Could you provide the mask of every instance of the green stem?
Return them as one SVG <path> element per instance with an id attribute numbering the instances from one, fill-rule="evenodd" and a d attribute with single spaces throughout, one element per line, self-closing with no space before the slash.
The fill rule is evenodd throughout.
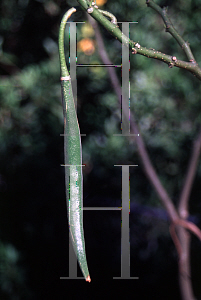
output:
<path id="1" fill-rule="evenodd" d="M 169 67 L 178 67 L 187 70 L 197 77 L 201 81 L 201 69 L 195 60 L 192 54 L 189 46 L 187 42 L 182 43 L 182 41 L 176 32 L 172 29 L 171 34 L 176 38 L 177 36 L 177 41 L 181 44 L 187 56 L 190 61 L 188 62 L 179 60 L 174 56 L 166 54 L 156 50 L 148 49 L 146 47 L 142 47 L 139 43 L 131 40 L 125 35 L 121 31 L 118 26 L 112 23 L 105 17 L 102 14 L 99 10 L 94 7 L 89 7 L 89 2 L 88 4 L 83 0 L 77 0 L 81 7 L 85 10 L 98 22 L 109 32 L 124 45 L 128 47 L 132 52 L 132 54 L 139 54 L 147 57 L 156 59 L 168 64 Z M 156 4 L 152 0 L 148 0 L 147 3 L 150 6 L 154 6 L 161 15 L 163 10 Z M 165 16 L 164 12 L 162 16 Z"/>
<path id="2" fill-rule="evenodd" d="M 61 77 L 64 77 L 69 76 L 69 73 L 67 69 L 65 57 L 64 46 L 64 38 L 65 26 L 68 19 L 76 10 L 74 7 L 72 8 L 66 12 L 62 19 L 59 32 L 59 51 L 60 59 L 61 73 Z"/>
<path id="3" fill-rule="evenodd" d="M 86 4 L 84 0 L 77 0 L 77 1 L 84 10 L 85 10 L 95 19 L 104 27 L 117 39 L 126 46 L 128 46 L 129 48 L 129 43 L 131 49 L 134 44 L 134 42 L 130 40 L 127 36 L 122 33 L 117 24 L 112 23 L 104 16 L 103 15 L 100 10 L 94 7 L 90 7 Z M 93 8 L 90 13 L 90 11 L 89 8 Z"/>

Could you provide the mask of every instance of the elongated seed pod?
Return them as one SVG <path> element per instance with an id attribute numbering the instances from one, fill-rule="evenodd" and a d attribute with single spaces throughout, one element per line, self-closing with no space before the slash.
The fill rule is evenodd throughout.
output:
<path id="1" fill-rule="evenodd" d="M 85 245 L 83 229 L 83 196 L 82 163 L 82 159 L 81 142 L 79 126 L 76 113 L 72 90 L 72 86 L 66 64 L 64 50 L 64 32 L 67 20 L 77 9 L 72 8 L 66 12 L 61 22 L 59 33 L 59 51 L 61 71 L 61 79 L 62 101 L 64 117 L 64 146 L 65 168 L 66 199 L 67 203 L 68 217 L 69 228 L 74 249 L 81 269 L 86 281 L 90 282 L 91 281 L 86 260 Z"/>

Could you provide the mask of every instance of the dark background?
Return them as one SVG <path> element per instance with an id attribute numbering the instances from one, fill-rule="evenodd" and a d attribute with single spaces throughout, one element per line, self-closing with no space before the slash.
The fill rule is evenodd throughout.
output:
<path id="1" fill-rule="evenodd" d="M 130 168 L 131 203 L 130 224 L 130 248 L 131 276 L 139 276 L 140 280 L 112 280 L 121 275 L 121 213 L 117 211 L 84 211 L 84 227 L 87 259 L 92 280 L 90 284 L 82 280 L 59 280 L 68 275 L 68 229 L 65 198 L 64 169 L 59 165 L 63 163 L 63 119 L 61 101 L 59 57 L 58 56 L 58 34 L 60 21 L 65 11 L 74 5 L 78 5 L 76 1 L 1 0 L 0 7 L 0 210 L 0 299 L 102 299 L 119 298 L 150 299 L 180 299 L 178 280 L 177 254 L 169 233 L 169 220 L 167 214 L 144 174 L 142 164 L 137 153 L 135 143 L 121 137 L 114 137 L 113 134 L 120 133 L 120 108 L 105 68 L 77 68 L 78 100 L 78 116 L 81 132 L 87 135 L 82 137 L 84 172 L 84 206 L 121 206 L 121 169 L 113 166 L 119 164 L 139 164 L 137 168 Z M 137 55 L 130 57 L 131 65 L 131 110 L 135 112 L 138 123 L 152 161 L 166 189 L 176 205 L 179 197 L 193 142 L 201 121 L 200 82 L 192 74 L 176 68 L 170 69 L 163 63 Z M 142 45 L 184 59 L 185 55 L 171 36 L 165 32 L 161 18 L 142 1 L 118 1 L 110 0 L 101 8 L 110 11 L 116 16 L 118 21 L 137 21 L 139 23 L 130 25 L 130 37 Z M 200 10 L 201 0 L 183 1 L 156 1 L 160 5 L 169 6 L 169 13 L 176 28 L 185 40 L 189 41 L 197 62 L 201 60 L 200 44 L 201 36 Z M 77 63 L 94 64 L 102 63 L 99 58 L 93 32 L 86 24 L 77 24 L 77 41 L 86 45 L 88 38 L 95 46 L 95 50 L 86 51 L 80 46 L 77 53 Z M 191 252 L 192 280 L 194 292 L 197 299 L 201 299 L 200 276 L 201 258 L 201 243 L 192 235 Z M 201 167 L 199 163 L 189 203 L 190 219 L 200 227 L 201 223 L 200 187 Z M 121 45 L 103 29 L 101 29 L 109 57 L 114 64 L 121 64 Z M 79 12 L 72 17 L 70 21 L 86 21 L 86 14 Z M 66 54 L 68 58 L 68 32 L 66 31 Z M 117 74 L 121 80 L 121 71 L 117 68 Z M 78 276 L 82 275 L 78 267 Z"/>

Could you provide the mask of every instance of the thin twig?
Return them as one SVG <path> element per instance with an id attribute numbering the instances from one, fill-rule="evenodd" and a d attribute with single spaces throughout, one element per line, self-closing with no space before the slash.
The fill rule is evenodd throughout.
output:
<path id="1" fill-rule="evenodd" d="M 179 225 L 180 226 L 187 229 L 196 235 L 200 240 L 201 242 L 201 230 L 193 223 L 192 222 L 180 219 L 178 219 L 176 220 L 170 224 L 170 226 L 169 230 L 173 241 L 177 250 L 179 258 L 180 256 L 181 258 L 182 251 L 182 247 L 178 237 L 175 230 L 175 227 Z"/>
<path id="2" fill-rule="evenodd" d="M 196 171 L 201 148 L 201 126 L 196 140 L 194 142 L 193 148 L 188 168 L 184 182 L 181 194 L 179 201 L 178 209 L 180 217 L 184 219 L 186 219 L 188 216 L 188 205 L 189 197 L 192 187 L 192 186 Z"/>
<path id="3" fill-rule="evenodd" d="M 156 11 L 162 18 L 166 27 L 166 31 L 170 33 L 173 36 L 180 46 L 184 51 L 187 57 L 191 62 L 195 62 L 195 59 L 190 48 L 189 43 L 184 40 L 174 27 L 167 13 L 167 8 L 165 7 L 162 9 L 161 7 L 151 0 L 147 0 L 146 3 L 148 7 L 150 7 Z"/>
<path id="4" fill-rule="evenodd" d="M 180 258 L 182 253 L 182 249 L 181 244 L 176 233 L 175 226 L 173 223 L 171 223 L 169 229 L 170 234 L 176 249 L 178 254 L 179 260 Z"/>
<path id="5" fill-rule="evenodd" d="M 187 229 L 196 235 L 200 240 L 201 242 L 201 230 L 193 223 L 189 221 L 183 220 L 179 218 L 173 222 L 175 223 L 173 224 L 181 226 Z"/>

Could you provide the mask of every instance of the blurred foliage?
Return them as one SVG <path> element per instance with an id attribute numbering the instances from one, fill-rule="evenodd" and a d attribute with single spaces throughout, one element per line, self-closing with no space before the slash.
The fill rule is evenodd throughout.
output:
<path id="1" fill-rule="evenodd" d="M 1 288 L 0 293 L 1 299 L 5 299 L 16 300 L 27 299 L 28 296 L 29 298 L 29 292 L 27 288 L 26 288 L 24 272 L 22 270 L 22 266 L 19 266 L 19 261 L 20 259 L 19 254 L 15 248 L 11 245 L 10 244 L 6 245 L 2 243 L 0 243 L 0 284 Z"/>
<path id="2" fill-rule="evenodd" d="M 29 239 L 38 236 L 42 239 L 47 235 L 48 242 L 55 237 L 54 227 L 57 221 L 48 218 L 47 207 L 51 210 L 50 215 L 54 215 L 58 202 L 62 201 L 65 210 L 63 169 L 59 167 L 63 162 L 63 141 L 60 135 L 63 131 L 63 113 L 61 103 L 60 74 L 57 44 L 59 24 L 64 12 L 72 6 L 77 5 L 77 1 L 41 0 L 28 0 L 10 1 L 2 0 L 0 6 L 0 128 L 0 224 L 2 240 L 15 244 L 18 249 L 23 250 L 23 244 L 29 243 Z M 201 122 L 200 81 L 184 70 L 175 68 L 171 69 L 163 63 L 137 55 L 130 55 L 131 110 L 135 115 L 152 161 L 165 187 L 176 204 L 179 196 L 194 140 Z M 135 143 L 123 137 L 116 137 L 112 135 L 121 132 L 121 109 L 111 85 L 106 67 L 77 67 L 78 101 L 78 115 L 81 132 L 87 136 L 82 138 L 84 171 L 84 196 L 89 207 L 97 204 L 96 195 L 108 196 L 107 203 L 110 207 L 113 198 L 121 198 L 121 172 L 114 167 L 115 164 L 138 164 L 139 168 L 131 168 L 131 201 L 156 207 L 161 205 L 150 184 L 143 173 L 142 165 L 138 155 Z M 145 0 L 110 0 L 103 3 L 102 9 L 112 12 L 116 16 L 118 21 L 138 21 L 138 24 L 130 24 L 130 38 L 144 46 L 158 50 L 185 60 L 183 51 L 169 34 L 165 32 L 163 22 L 158 14 L 146 6 Z M 169 14 L 176 29 L 190 44 L 197 62 L 201 62 L 200 0 L 184 1 L 160 0 L 157 4 L 169 6 Z M 71 21 L 85 21 L 85 24 L 77 24 L 77 64 L 101 64 L 93 30 L 87 22 L 86 16 L 81 10 L 71 17 Z M 107 52 L 113 64 L 121 64 L 121 45 L 101 27 Z M 200 188 L 201 164 L 199 164 L 190 201 L 190 212 L 200 217 Z M 9 249 L 2 245 L 0 258 L 12 261 L 9 257 Z M 68 63 L 69 52 L 68 30 L 66 30 L 66 55 Z M 157 222 L 154 235 L 159 236 L 164 234 Z M 115 68 L 120 81 L 121 81 L 121 69 Z M 16 279 L 16 285 L 20 278 L 8 279 L 10 285 Z M 143 250 L 139 256 L 148 256 L 147 251 Z M 37 217 L 41 219 L 38 226 Z M 139 220 L 140 227 L 144 221 Z M 6 285 L 1 281 L 2 288 Z M 151 222 L 146 226 L 151 226 Z"/>

